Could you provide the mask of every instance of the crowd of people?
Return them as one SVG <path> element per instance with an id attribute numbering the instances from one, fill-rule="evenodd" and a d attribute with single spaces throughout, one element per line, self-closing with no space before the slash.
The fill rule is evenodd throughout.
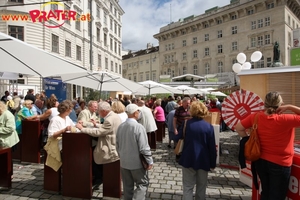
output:
<path id="1" fill-rule="evenodd" d="M 42 123 L 43 145 L 49 142 L 57 141 L 57 147 L 61 152 L 63 135 L 66 131 L 79 132 L 90 135 L 93 139 L 93 162 L 92 166 L 93 180 L 93 187 L 96 188 L 103 183 L 103 164 L 119 162 L 123 183 L 124 199 L 145 199 L 149 183 L 148 170 L 152 169 L 154 162 L 151 151 L 155 151 L 159 127 L 165 124 L 168 130 L 169 138 L 168 148 L 175 148 L 178 139 L 185 137 L 185 144 L 181 154 L 173 158 L 182 166 L 183 195 L 186 200 L 193 199 L 193 189 L 196 184 L 195 199 L 205 199 L 208 172 L 216 167 L 216 146 L 213 126 L 203 119 L 210 112 L 220 112 L 221 103 L 217 98 L 206 100 L 192 96 L 176 97 L 170 96 L 163 99 L 126 98 L 122 99 L 92 100 L 87 102 L 83 99 L 65 100 L 59 103 L 55 94 L 47 98 L 44 94 L 34 95 L 34 90 L 29 90 L 25 98 L 19 97 L 15 93 L 11 100 L 9 93 L 5 92 L 0 104 L 0 147 L 14 147 L 19 141 L 18 135 L 22 133 L 22 120 L 38 120 Z M 290 105 L 282 105 L 282 99 L 278 93 L 269 93 L 266 97 L 265 104 L 266 112 L 260 113 L 259 122 L 258 131 L 262 146 L 262 157 L 257 163 L 258 174 L 262 182 L 262 196 L 266 199 L 272 199 L 276 196 L 283 196 L 286 192 L 290 171 L 292 151 L 292 144 L 294 132 L 293 127 L 300 126 L 300 108 Z M 245 130 L 252 126 L 254 115 L 251 115 L 237 124 L 236 131 L 243 137 L 247 135 Z M 280 167 L 284 167 L 283 173 L 274 179 L 271 172 Z M 276 134 L 278 144 L 272 146 L 270 134 Z M 143 156 L 148 164 L 145 169 L 139 156 Z M 292 110 L 296 115 L 289 114 L 281 115 L 284 110 Z M 279 191 L 275 196 L 270 192 L 275 189 Z M 226 128 L 220 120 L 221 130 Z M 282 154 L 278 154 L 279 148 Z"/>

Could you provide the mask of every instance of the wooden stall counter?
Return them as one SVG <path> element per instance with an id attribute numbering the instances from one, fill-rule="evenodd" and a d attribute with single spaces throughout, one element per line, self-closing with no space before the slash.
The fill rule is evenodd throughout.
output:
<path id="1" fill-rule="evenodd" d="M 12 184 L 11 179 L 12 173 L 13 175 L 12 159 L 11 148 L 0 148 L 0 183 L 0 187 L 7 188 L 11 188 Z"/>

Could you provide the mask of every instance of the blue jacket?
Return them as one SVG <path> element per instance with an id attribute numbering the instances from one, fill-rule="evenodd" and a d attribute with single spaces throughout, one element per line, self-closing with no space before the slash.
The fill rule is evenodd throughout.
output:
<path id="1" fill-rule="evenodd" d="M 193 119 L 188 120 L 186 126 L 186 130 L 185 134 L 184 145 L 181 157 L 180 156 L 179 164 L 186 168 L 192 168 L 195 170 L 201 169 L 206 171 L 210 171 L 210 168 L 216 168 L 216 156 L 217 156 L 215 139 L 213 126 L 205 121 L 201 119 L 195 118 L 191 118 Z M 183 130 L 181 128 L 179 134 L 183 135 L 182 134 Z"/>

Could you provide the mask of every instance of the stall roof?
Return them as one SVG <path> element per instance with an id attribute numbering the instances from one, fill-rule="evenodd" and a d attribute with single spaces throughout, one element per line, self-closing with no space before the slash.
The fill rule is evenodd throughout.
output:
<path id="1" fill-rule="evenodd" d="M 236 75 L 241 76 L 245 75 L 260 74 L 274 73 L 291 72 L 300 72 L 300 66 L 285 66 L 283 67 L 278 67 L 262 68 L 258 68 L 247 70 L 243 70 L 239 73 Z"/>

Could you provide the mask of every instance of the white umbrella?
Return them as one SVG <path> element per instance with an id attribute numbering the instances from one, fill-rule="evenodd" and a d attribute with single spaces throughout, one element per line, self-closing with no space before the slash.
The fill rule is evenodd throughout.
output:
<path id="1" fill-rule="evenodd" d="M 82 86 L 101 91 L 129 91 L 133 92 L 138 90 L 141 86 L 141 85 L 137 83 L 121 77 L 110 73 L 105 71 L 95 71 L 86 70 L 86 71 L 81 73 L 77 73 L 61 74 L 61 77 L 63 82 Z"/>
<path id="2" fill-rule="evenodd" d="M 200 93 L 198 94 L 202 93 L 202 91 L 198 89 L 194 88 L 184 85 L 181 85 L 174 88 L 180 91 L 184 94 L 185 92 L 189 94 L 196 94 Z"/>
<path id="3" fill-rule="evenodd" d="M 227 95 L 219 91 L 215 91 L 217 92 L 210 92 L 211 95 L 220 96 L 227 96 Z"/>
<path id="4" fill-rule="evenodd" d="M 1 60 L 0 71 L 3 72 L 9 72 L 27 75 L 39 76 L 43 77 L 56 76 L 61 74 L 68 73 L 84 72 L 86 69 L 82 67 L 64 59 L 60 57 L 50 53 L 10 36 L 0 32 L 0 56 Z"/>
<path id="5" fill-rule="evenodd" d="M 186 74 L 184 75 L 183 75 L 175 77 L 172 78 L 172 81 L 177 80 L 181 80 L 183 79 L 196 81 L 203 80 L 206 78 L 201 76 L 190 74 Z"/>
<path id="6" fill-rule="evenodd" d="M 139 89 L 139 90 L 133 93 L 138 94 L 146 94 L 150 95 L 155 94 L 172 93 L 176 93 L 179 92 L 179 91 L 170 86 L 169 86 L 159 83 L 149 80 L 141 82 L 138 83 L 144 87 L 144 88 Z"/>

